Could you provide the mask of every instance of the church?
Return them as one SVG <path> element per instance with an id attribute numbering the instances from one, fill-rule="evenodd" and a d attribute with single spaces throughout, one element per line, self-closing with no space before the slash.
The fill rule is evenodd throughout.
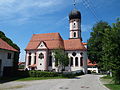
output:
<path id="1" fill-rule="evenodd" d="M 53 70 L 57 72 L 58 71 L 58 67 L 55 66 L 55 61 L 54 54 L 53 50 L 58 49 L 60 48 L 64 50 L 65 54 L 66 52 L 69 58 L 69 65 L 65 67 L 65 71 L 77 71 L 79 70 L 85 72 L 83 73 L 87 73 L 87 58 L 88 60 L 87 53 L 87 49 L 82 42 L 81 31 L 81 13 L 76 9 L 74 9 L 70 12 L 69 17 L 69 23 L 70 27 L 69 34 L 70 35 L 68 40 L 63 40 L 63 39 L 59 33 L 51 33 L 37 34 L 33 34 L 33 35 L 25 50 L 26 51 L 26 55 L 25 60 L 26 60 L 25 69 L 32 70 L 50 71 L 54 71 Z"/>

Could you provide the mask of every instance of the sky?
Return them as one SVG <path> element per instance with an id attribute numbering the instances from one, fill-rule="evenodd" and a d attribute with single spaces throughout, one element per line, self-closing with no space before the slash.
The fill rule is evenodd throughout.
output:
<path id="1" fill-rule="evenodd" d="M 69 38 L 69 21 L 68 16 L 72 9 L 73 10 L 74 9 L 73 2 L 73 0 L 0 0 L 0 31 L 3 31 L 6 35 L 8 37 L 15 43 L 19 46 L 21 50 L 20 57 L 20 61 L 25 61 L 25 49 L 33 34 L 50 33 L 55 32 L 59 32 L 63 38 L 65 40 Z M 82 18 L 82 24 L 81 22 L 82 29 L 82 36 L 83 42 L 87 42 L 87 41 L 90 37 L 90 33 L 93 26 L 97 22 L 101 20 L 108 22 L 110 24 L 114 23 L 119 16 L 120 18 L 120 10 L 119 12 L 120 6 L 120 0 L 76 0 L 76 6 L 75 8 L 81 12 Z"/>

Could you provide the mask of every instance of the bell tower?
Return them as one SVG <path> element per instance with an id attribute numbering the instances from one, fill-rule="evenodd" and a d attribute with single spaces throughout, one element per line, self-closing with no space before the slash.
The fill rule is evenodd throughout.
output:
<path id="1" fill-rule="evenodd" d="M 70 35 L 69 39 L 78 39 L 76 38 L 82 39 L 81 36 L 81 13 L 76 9 L 74 9 L 70 12 L 69 16 L 70 30 Z M 75 4 L 74 5 L 75 7 Z"/>

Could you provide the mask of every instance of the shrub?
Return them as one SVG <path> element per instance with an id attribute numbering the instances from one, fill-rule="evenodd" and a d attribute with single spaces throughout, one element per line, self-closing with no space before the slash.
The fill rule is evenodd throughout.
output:
<path id="1" fill-rule="evenodd" d="M 58 76 L 58 73 L 54 72 L 50 72 L 38 71 L 29 71 L 29 76 L 32 77 L 54 77 Z"/>

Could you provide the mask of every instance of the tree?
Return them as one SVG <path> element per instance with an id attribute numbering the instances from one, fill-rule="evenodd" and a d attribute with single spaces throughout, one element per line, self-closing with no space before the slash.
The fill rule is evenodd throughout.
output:
<path id="1" fill-rule="evenodd" d="M 119 46 L 120 48 L 120 23 L 119 18 L 116 23 L 113 23 L 113 24 L 111 28 L 112 29 L 106 29 L 105 34 L 106 35 L 103 40 L 102 51 L 103 49 L 104 55 L 102 56 L 103 64 L 105 69 L 113 72 L 113 75 L 115 83 L 120 84 L 120 75 L 119 77 L 120 73 L 120 56 L 119 54 L 120 50 Z"/>
<path id="2" fill-rule="evenodd" d="M 119 18 L 115 24 L 114 22 L 112 26 L 108 25 L 108 23 L 102 22 L 97 23 L 93 28 L 93 32 L 91 32 L 91 36 L 89 40 L 88 41 L 88 54 L 90 59 L 97 62 L 102 70 L 109 71 L 111 71 L 113 73 L 113 77 L 116 84 L 120 84 L 120 56 L 119 54 L 120 50 L 120 23 Z"/>
<path id="3" fill-rule="evenodd" d="M 65 71 L 65 66 L 68 66 L 69 62 L 69 59 L 67 55 L 64 51 L 65 50 L 59 49 L 55 49 L 57 50 L 54 50 L 55 64 L 55 66 L 58 66 L 58 70 L 59 72 L 59 67 L 61 67 L 62 68 L 62 72 L 64 68 Z"/>
<path id="4" fill-rule="evenodd" d="M 97 23 L 93 26 L 90 39 L 88 41 L 88 55 L 89 59 L 93 62 L 96 61 L 94 62 L 100 63 L 101 62 L 101 58 L 103 54 L 102 50 L 102 46 L 103 42 L 101 41 L 103 41 L 104 33 L 106 28 L 110 28 L 110 27 L 107 22 L 105 22 L 101 21 Z"/>

